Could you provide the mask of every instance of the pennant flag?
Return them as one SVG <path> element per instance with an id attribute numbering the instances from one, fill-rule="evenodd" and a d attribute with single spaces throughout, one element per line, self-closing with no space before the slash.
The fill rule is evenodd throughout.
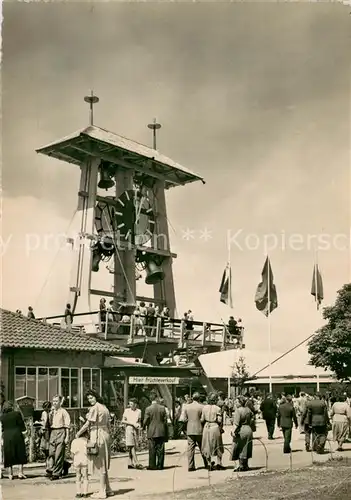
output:
<path id="1" fill-rule="evenodd" d="M 271 312 L 278 307 L 277 295 L 276 288 L 273 282 L 273 275 L 270 263 L 269 258 L 267 257 L 261 274 L 262 280 L 257 287 L 255 299 L 256 308 L 268 317 Z"/>
<path id="2" fill-rule="evenodd" d="M 227 264 L 223 274 L 221 284 L 219 289 L 220 295 L 221 293 L 220 300 L 221 302 L 226 304 L 230 307 L 232 308 L 233 306 L 232 300 L 231 279 L 231 268 L 229 264 Z"/>
<path id="3" fill-rule="evenodd" d="M 324 297 L 323 288 L 322 276 L 319 270 L 318 263 L 314 265 L 311 291 L 311 295 L 315 297 L 315 299 L 317 306 L 317 310 L 319 310 L 319 307 Z"/>

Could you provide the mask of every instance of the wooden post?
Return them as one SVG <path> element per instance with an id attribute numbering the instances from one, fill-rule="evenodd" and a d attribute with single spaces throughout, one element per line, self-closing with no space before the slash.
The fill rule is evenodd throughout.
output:
<path id="1" fill-rule="evenodd" d="M 205 323 L 203 323 L 203 327 L 202 328 L 203 332 L 202 339 L 202 346 L 204 347 L 206 343 L 206 332 L 207 324 Z"/>
<path id="2" fill-rule="evenodd" d="M 131 344 L 133 344 L 134 340 L 135 328 L 135 316 L 133 315 L 131 315 L 130 320 L 130 328 L 129 339 L 128 343 Z"/>
<path id="3" fill-rule="evenodd" d="M 126 408 L 128 407 L 129 393 L 129 379 L 127 374 L 124 374 L 124 408 Z"/>
<path id="4" fill-rule="evenodd" d="M 227 329 L 225 325 L 223 326 L 222 341 L 222 350 L 225 350 L 226 342 L 226 337 Z"/>
<path id="5" fill-rule="evenodd" d="M 180 347 L 183 347 L 184 341 L 184 336 L 186 328 L 185 321 L 183 320 L 181 320 L 180 329 L 180 338 L 179 343 Z"/>
<path id="6" fill-rule="evenodd" d="M 161 317 L 157 317 L 156 324 L 156 343 L 159 343 L 161 338 L 162 320 L 162 318 Z"/>
<path id="7" fill-rule="evenodd" d="M 34 432 L 33 419 L 34 418 L 30 417 L 28 419 L 28 427 L 30 432 L 29 441 L 29 462 L 32 463 L 34 462 L 34 437 L 35 439 Z"/>

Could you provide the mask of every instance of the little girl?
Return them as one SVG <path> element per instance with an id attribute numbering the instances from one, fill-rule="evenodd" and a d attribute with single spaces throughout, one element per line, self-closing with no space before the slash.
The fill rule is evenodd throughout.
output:
<path id="1" fill-rule="evenodd" d="M 87 447 L 89 435 L 87 431 L 80 436 L 80 437 L 73 440 L 71 444 L 71 453 L 73 457 L 73 464 L 75 468 L 76 472 L 76 498 L 88 498 L 88 460 Z"/>

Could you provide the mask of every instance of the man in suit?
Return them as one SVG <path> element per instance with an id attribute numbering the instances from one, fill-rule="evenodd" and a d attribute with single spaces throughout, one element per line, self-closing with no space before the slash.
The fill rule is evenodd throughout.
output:
<path id="1" fill-rule="evenodd" d="M 168 434 L 167 415 L 165 407 L 159 404 L 157 394 L 153 391 L 151 394 L 151 405 L 146 408 L 144 417 L 143 428 L 147 428 L 147 434 L 149 446 L 149 465 L 148 470 L 162 470 L 164 467 L 165 443 L 168 439 Z"/>
<path id="2" fill-rule="evenodd" d="M 328 427 L 330 424 L 327 406 L 324 401 L 322 401 L 320 393 L 316 393 L 314 399 L 307 402 L 305 410 L 302 416 L 302 422 L 305 426 L 309 426 L 312 434 L 313 451 L 315 451 L 319 454 L 323 454 L 328 431 Z M 306 451 L 310 450 L 306 442 Z"/>
<path id="3" fill-rule="evenodd" d="M 267 396 L 261 404 L 260 409 L 262 414 L 262 418 L 265 420 L 268 433 L 268 439 L 273 441 L 274 437 L 273 436 L 274 432 L 275 424 L 277 413 L 277 408 L 276 403 L 273 399 L 272 393 L 267 395 Z"/>
<path id="4" fill-rule="evenodd" d="M 281 403 L 278 409 L 277 421 L 279 428 L 283 431 L 284 440 L 283 453 L 291 453 L 291 447 L 290 447 L 292 435 L 292 428 L 294 422 L 296 430 L 298 428 L 298 424 L 296 414 L 294 407 L 292 403 L 292 399 L 291 395 L 287 395 L 285 402 Z"/>
<path id="5" fill-rule="evenodd" d="M 199 403 L 200 397 L 200 393 L 194 393 L 192 397 L 192 402 L 188 404 L 183 405 L 182 413 L 180 419 L 181 421 L 186 423 L 186 429 L 188 445 L 188 471 L 191 472 L 196 470 L 195 465 L 195 449 L 197 444 L 201 453 L 203 427 L 201 420 L 203 405 Z M 206 457 L 202 456 L 205 468 L 207 468 L 207 462 Z"/>

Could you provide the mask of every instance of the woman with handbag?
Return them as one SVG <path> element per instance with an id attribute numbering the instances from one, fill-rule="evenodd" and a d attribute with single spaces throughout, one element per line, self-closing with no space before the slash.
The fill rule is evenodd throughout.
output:
<path id="1" fill-rule="evenodd" d="M 100 479 L 100 490 L 91 496 L 91 498 L 101 499 L 105 499 L 109 496 L 113 496 L 109 481 L 108 471 L 110 466 L 110 415 L 109 411 L 98 394 L 94 390 L 87 391 L 87 398 L 91 407 L 86 417 L 86 422 L 78 432 L 75 437 L 78 438 L 88 430 L 90 434 L 90 438 L 87 447 L 87 451 L 89 460 L 88 467 L 90 476 L 99 473 Z"/>
<path id="2" fill-rule="evenodd" d="M 234 414 L 232 434 L 233 438 L 232 461 L 239 460 L 239 465 L 235 471 L 245 471 L 249 470 L 248 461 L 252 457 L 253 445 L 253 432 L 252 428 L 254 421 L 254 415 L 250 408 L 246 406 L 246 400 L 243 396 L 239 396 L 237 400 L 237 407 Z"/>

